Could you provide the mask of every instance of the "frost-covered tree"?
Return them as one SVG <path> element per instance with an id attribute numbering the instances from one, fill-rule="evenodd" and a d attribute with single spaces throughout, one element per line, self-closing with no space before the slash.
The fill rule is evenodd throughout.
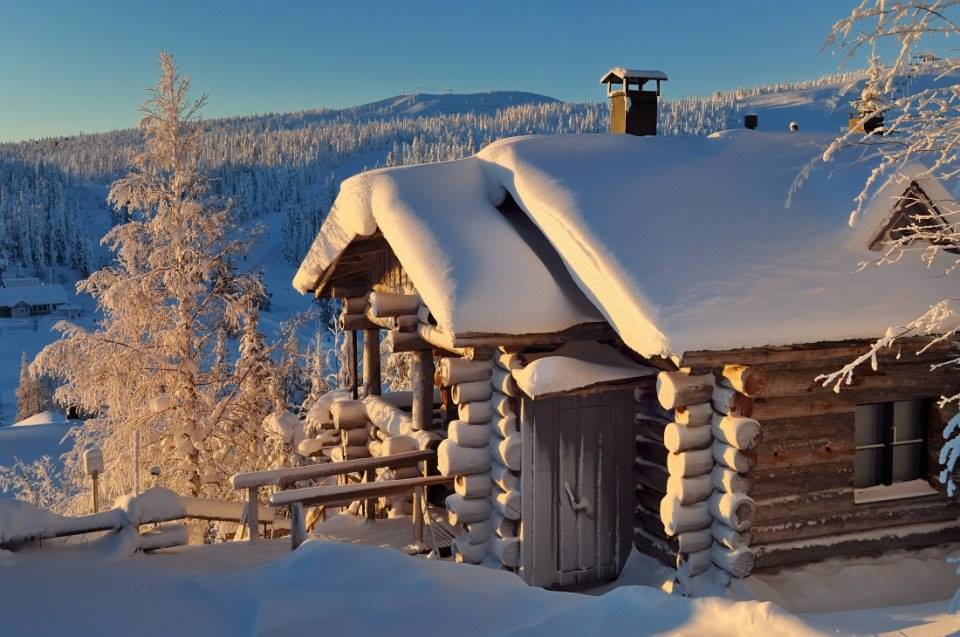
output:
<path id="1" fill-rule="evenodd" d="M 19 421 L 54 407 L 53 390 L 48 381 L 34 371 L 25 353 L 21 354 L 19 382 L 16 392 L 17 406 L 16 421 Z"/>
<path id="2" fill-rule="evenodd" d="M 78 290 L 95 297 L 104 318 L 93 332 L 67 322 L 58 325 L 63 337 L 44 349 L 36 362 L 43 371 L 63 380 L 57 398 L 96 416 L 75 430 L 77 443 L 66 461 L 67 479 L 80 480 L 81 453 L 90 444 L 100 445 L 107 467 L 104 476 L 108 496 L 132 490 L 135 472 L 154 465 L 161 467 L 164 485 L 185 494 L 233 495 L 225 481 L 234 472 L 262 467 L 267 446 L 261 422 L 274 406 L 263 386 L 270 383 L 274 364 L 258 330 L 258 308 L 265 292 L 257 277 L 236 272 L 233 261 L 248 248 L 228 208 L 214 196 L 200 162 L 202 132 L 197 117 L 207 98 L 189 99 L 190 80 L 180 75 L 170 54 L 160 54 L 160 79 L 142 110 L 143 148 L 132 157 L 132 171 L 112 184 L 107 200 L 128 219 L 110 230 L 101 241 L 115 253 L 115 261 L 78 284 Z M 240 335 L 240 350 L 233 366 L 227 361 L 228 336 Z M 141 467 L 132 467 L 134 433 L 139 431 Z"/>
<path id="3" fill-rule="evenodd" d="M 849 217 L 852 226 L 871 199 L 886 187 L 926 175 L 935 177 L 948 184 L 955 184 L 960 171 L 957 143 L 960 138 L 960 85 L 943 79 L 957 76 L 960 60 L 940 60 L 929 54 L 919 54 L 919 48 L 951 36 L 960 36 L 960 0 L 863 0 L 848 15 L 834 25 L 827 43 L 853 57 L 865 52 L 870 56 L 870 75 L 857 105 L 867 119 L 882 118 L 883 126 L 865 136 L 856 129 L 840 136 L 823 152 L 823 161 L 833 161 L 839 150 L 851 146 L 860 149 L 859 161 L 869 162 L 873 167 Z M 960 244 L 960 208 L 952 201 L 934 201 L 937 212 L 923 212 L 909 219 L 902 231 L 887 241 L 879 257 L 864 267 L 894 263 L 905 258 L 921 258 L 928 266 L 949 274 L 960 264 L 956 249 Z M 918 308 L 918 318 L 905 326 L 893 326 L 862 355 L 834 373 L 819 378 L 839 392 L 862 364 L 877 366 L 876 354 L 907 336 L 927 336 L 925 348 L 944 344 L 955 347 L 960 323 L 956 298 L 944 299 L 928 308 Z M 940 455 L 942 470 L 939 476 L 950 496 L 956 493 L 955 472 L 960 455 L 960 413 L 951 418 L 943 431 L 946 442 Z M 897 87 L 922 70 L 936 73 L 940 81 L 922 91 L 897 91 Z M 940 373 L 958 373 L 960 353 L 953 360 L 937 366 Z M 940 397 L 940 408 L 960 403 L 960 394 Z M 882 65 L 880 51 L 892 52 Z M 952 605 L 955 610 L 960 599 L 959 592 Z"/>

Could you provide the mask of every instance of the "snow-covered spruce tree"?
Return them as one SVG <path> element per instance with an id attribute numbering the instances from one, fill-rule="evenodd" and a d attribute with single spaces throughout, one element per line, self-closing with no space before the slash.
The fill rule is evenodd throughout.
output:
<path id="1" fill-rule="evenodd" d="M 235 472 L 262 467 L 269 448 L 261 423 L 275 405 L 269 387 L 274 365 L 258 331 L 258 308 L 265 291 L 255 276 L 237 273 L 232 262 L 249 248 L 231 219 L 230 210 L 213 198 L 199 164 L 201 130 L 197 118 L 206 98 L 189 99 L 189 79 L 179 75 L 172 56 L 160 54 L 160 80 L 142 110 L 143 149 L 133 157 L 131 173 L 113 183 L 107 200 L 129 220 L 110 230 L 101 241 L 115 253 L 115 261 L 78 284 L 78 289 L 95 297 L 104 318 L 93 332 L 69 323 L 58 324 L 63 338 L 45 348 L 36 361 L 40 369 L 62 380 L 57 399 L 97 415 L 75 431 L 77 442 L 66 460 L 66 480 L 80 481 L 81 454 L 88 445 L 100 445 L 105 457 L 104 487 L 108 498 L 134 489 L 134 473 L 156 465 L 162 469 L 160 483 L 185 495 L 233 496 L 225 480 Z M 240 335 L 240 350 L 235 366 L 226 361 L 229 335 Z M 140 467 L 133 467 L 135 431 L 140 437 Z"/>

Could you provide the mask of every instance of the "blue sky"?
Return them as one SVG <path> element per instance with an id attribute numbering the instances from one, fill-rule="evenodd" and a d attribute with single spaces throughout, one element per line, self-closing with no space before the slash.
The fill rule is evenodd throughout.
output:
<path id="1" fill-rule="evenodd" d="M 841 60 L 820 50 L 831 24 L 848 10 L 853 0 L 767 0 L 605 1 L 475 0 L 471 2 L 402 0 L 302 1 L 209 1 L 0 0 L 0 141 L 107 130 L 135 125 L 146 88 L 154 82 L 158 51 L 170 50 L 198 89 L 211 95 L 205 117 L 357 104 L 413 90 L 469 92 L 502 89 L 528 90 L 570 100 L 602 99 L 598 78 L 607 67 L 618 65 L 665 70 L 671 79 L 664 87 L 666 96 L 701 94 L 724 88 L 814 77 L 837 70 Z"/>

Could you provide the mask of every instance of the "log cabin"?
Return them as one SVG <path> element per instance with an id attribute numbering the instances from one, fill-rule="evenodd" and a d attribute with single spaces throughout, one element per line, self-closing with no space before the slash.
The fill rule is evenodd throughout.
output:
<path id="1" fill-rule="evenodd" d="M 533 585 L 570 589 L 616 578 L 633 547 L 676 569 L 680 586 L 714 568 L 733 577 L 825 559 L 960 542 L 959 510 L 938 478 L 943 425 L 952 414 L 936 400 L 960 390 L 960 375 L 930 368 L 955 356 L 953 342 L 900 341 L 836 391 L 817 379 L 869 350 L 871 343 L 954 293 L 937 261 L 928 267 L 910 255 L 885 267 L 863 266 L 918 213 L 936 222 L 953 213 L 956 205 L 940 183 L 917 166 L 877 194 L 852 228 L 846 215 L 867 174 L 854 162 L 835 172 L 809 167 L 831 138 L 827 134 L 732 129 L 704 137 L 657 137 L 649 121 L 623 116 L 610 134 L 531 136 L 500 140 L 465 160 L 371 171 L 347 180 L 293 282 L 300 292 L 341 299 L 343 328 L 364 333 L 364 401 L 381 402 L 378 355 L 382 331 L 393 352 L 413 352 L 412 415 L 406 420 L 367 414 L 379 440 L 406 436 L 437 449 L 437 471 L 455 478 L 455 491 L 442 500 L 458 533 L 452 548 L 458 561 L 500 563 Z M 613 69 L 602 81 L 621 80 L 625 90 L 642 90 L 644 73 Z M 442 410 L 434 410 L 435 390 L 442 399 Z"/>

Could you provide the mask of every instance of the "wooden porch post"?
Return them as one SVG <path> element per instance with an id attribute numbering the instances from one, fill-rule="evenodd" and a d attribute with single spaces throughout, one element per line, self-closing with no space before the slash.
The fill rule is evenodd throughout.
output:
<path id="1" fill-rule="evenodd" d="M 414 430 L 428 430 L 433 428 L 433 394 L 435 367 L 432 350 L 418 350 L 413 353 L 413 363 L 411 371 L 413 395 L 412 412 L 412 425 Z"/>
<path id="2" fill-rule="evenodd" d="M 256 542 L 258 538 L 258 511 L 259 504 L 258 487 L 248 487 L 247 521 L 250 542 Z"/>
<path id="3" fill-rule="evenodd" d="M 363 337 L 363 376 L 364 392 L 366 396 L 381 394 L 381 370 L 380 347 L 380 333 L 379 329 L 365 329 Z"/>
<path id="4" fill-rule="evenodd" d="M 357 364 L 357 330 L 349 330 L 348 345 L 348 352 L 350 368 L 350 386 L 353 400 L 357 400 L 359 393 L 358 375 Z"/>

